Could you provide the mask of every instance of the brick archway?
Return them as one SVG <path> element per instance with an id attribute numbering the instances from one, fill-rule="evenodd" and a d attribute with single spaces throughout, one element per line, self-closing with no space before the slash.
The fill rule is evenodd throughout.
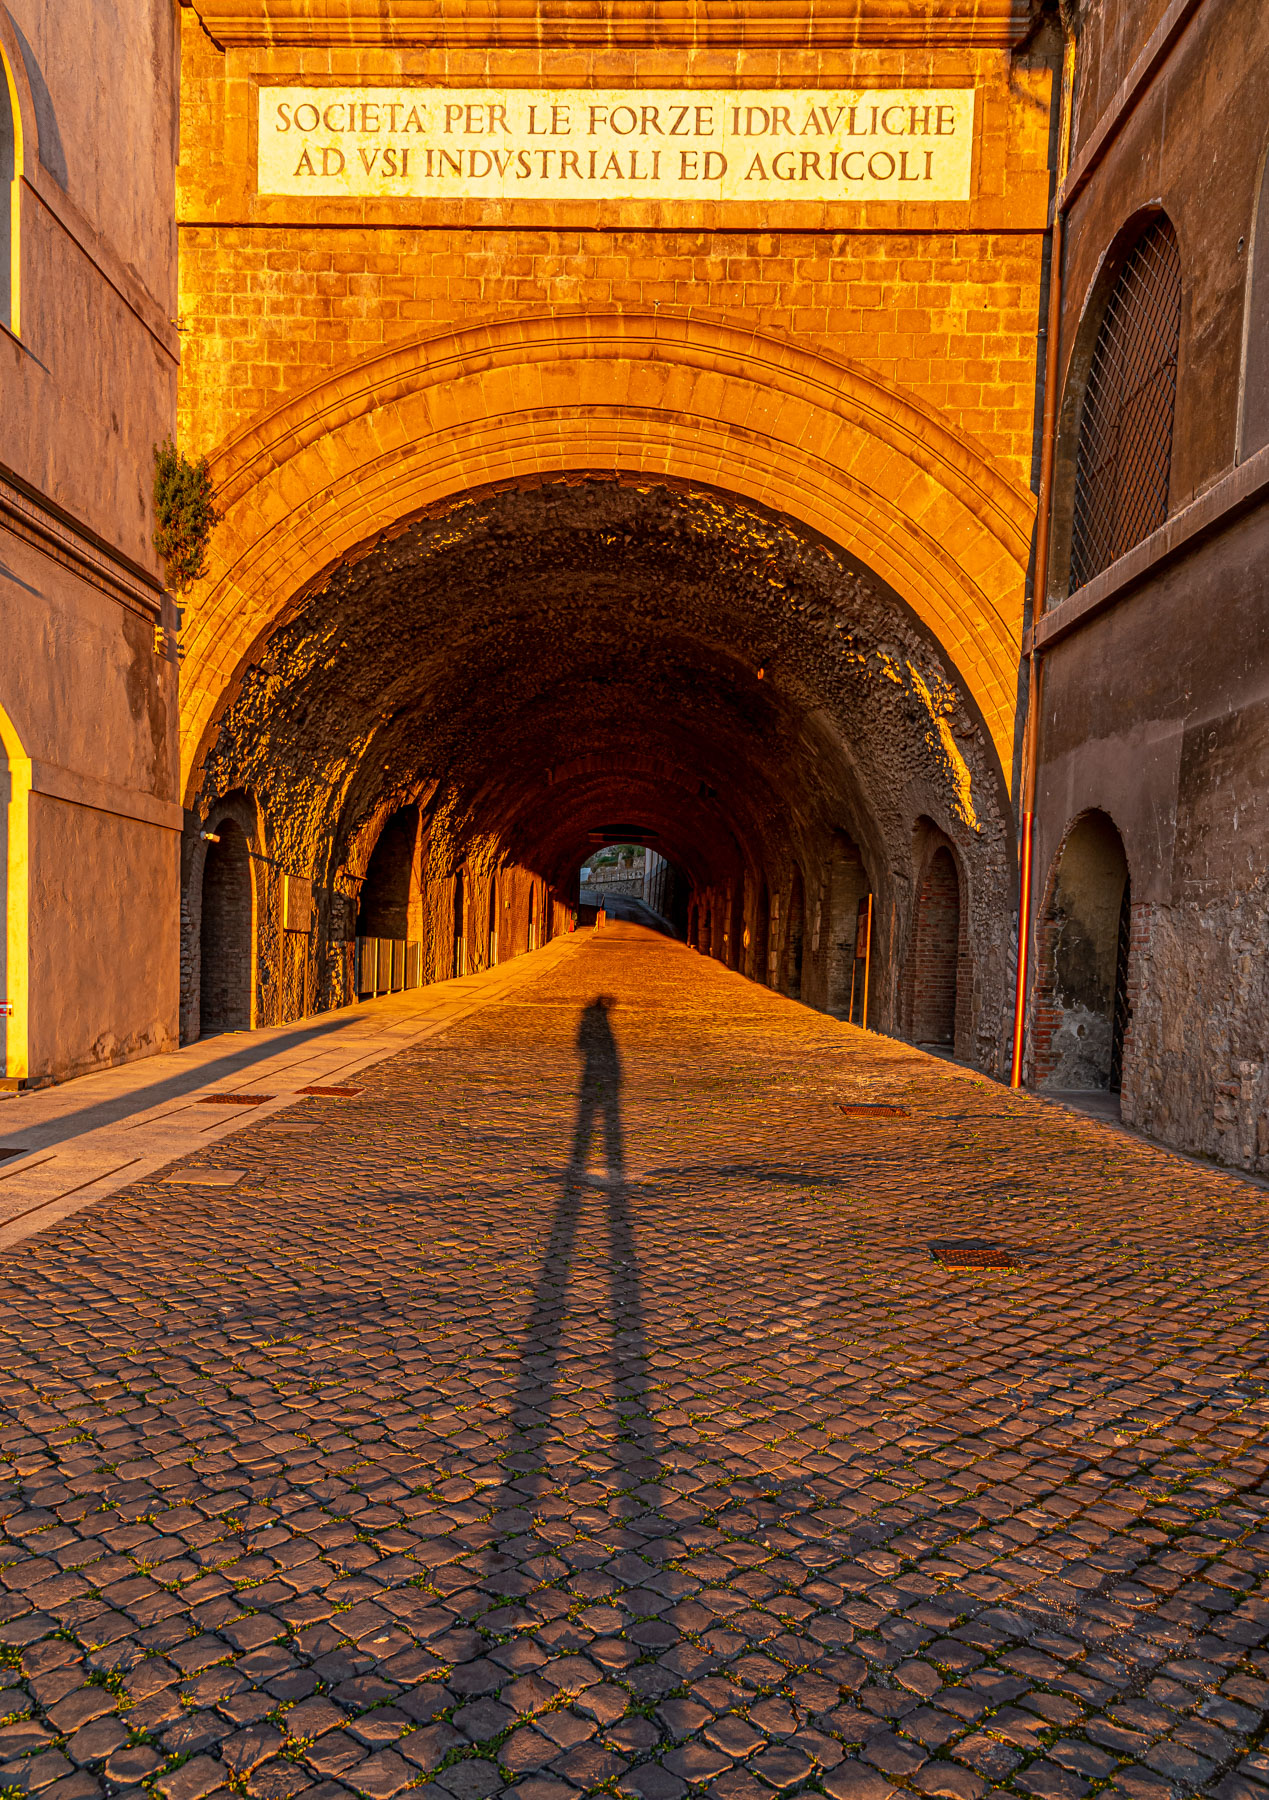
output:
<path id="1" fill-rule="evenodd" d="M 1032 495 L 931 412 L 848 363 L 724 325 L 666 312 L 553 313 L 420 340 L 362 362 L 271 412 L 222 446 L 212 459 L 225 518 L 216 538 L 211 577 L 190 609 L 186 650 L 183 767 L 186 792 L 218 713 L 263 635 L 325 571 L 412 517 L 473 491 L 586 472 L 679 481 L 719 489 L 794 519 L 865 564 L 900 596 L 935 635 L 980 711 L 1008 773 L 1025 573 L 1033 514 Z"/>

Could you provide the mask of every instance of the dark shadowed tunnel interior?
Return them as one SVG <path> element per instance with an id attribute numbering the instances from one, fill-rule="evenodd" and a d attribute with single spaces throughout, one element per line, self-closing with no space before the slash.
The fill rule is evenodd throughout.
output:
<path id="1" fill-rule="evenodd" d="M 249 834 L 256 872 L 255 1022 L 263 1023 L 366 993 L 473 972 L 540 944 L 573 922 L 580 864 L 597 844 L 623 840 L 653 848 L 671 865 L 665 910 L 696 948 L 813 1006 L 845 1014 L 867 958 L 871 1024 L 909 1036 L 925 976 L 916 966 L 917 905 L 931 858 L 943 852 L 955 875 L 964 942 L 954 972 L 957 1055 L 997 1065 L 1011 864 L 1005 787 L 993 745 L 955 670 L 900 598 L 842 550 L 720 493 L 581 475 L 468 497 L 370 542 L 299 596 L 245 665 L 203 748 L 197 813 L 205 831 L 231 818 Z M 187 966 L 198 964 L 200 854 L 187 853 Z M 192 974 L 186 1034 L 199 1030 Z M 861 942 L 861 904 L 871 894 L 867 943 Z"/>

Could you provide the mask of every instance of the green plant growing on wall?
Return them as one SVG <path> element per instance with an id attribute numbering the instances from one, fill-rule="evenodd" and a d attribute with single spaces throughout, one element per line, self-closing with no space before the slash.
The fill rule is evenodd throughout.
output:
<path id="1" fill-rule="evenodd" d="M 156 521 L 153 544 L 164 561 L 167 585 L 172 592 L 182 594 L 206 573 L 210 536 L 222 517 L 213 504 L 214 485 L 206 455 L 194 462 L 183 455 L 170 437 L 155 448 L 154 498 Z"/>

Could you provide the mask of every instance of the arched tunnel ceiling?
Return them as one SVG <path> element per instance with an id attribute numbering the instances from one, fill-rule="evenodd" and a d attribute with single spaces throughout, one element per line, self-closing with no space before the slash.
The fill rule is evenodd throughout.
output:
<path id="1" fill-rule="evenodd" d="M 247 669 L 211 740 L 200 780 L 204 804 L 238 787 L 253 791 L 264 808 L 273 851 L 287 866 L 331 880 L 368 853 L 367 836 L 389 809 L 428 793 L 457 860 L 476 836 L 497 838 L 506 854 L 562 884 L 571 878 L 597 831 L 616 819 L 656 833 L 657 846 L 701 885 L 731 879 L 742 864 L 781 859 L 822 831 L 846 830 L 877 857 L 899 852 L 920 812 L 962 838 L 1003 842 L 1004 785 L 990 740 L 938 648 L 898 599 L 845 553 L 722 495 L 597 477 L 572 477 L 470 498 L 366 548 L 301 597 Z"/>

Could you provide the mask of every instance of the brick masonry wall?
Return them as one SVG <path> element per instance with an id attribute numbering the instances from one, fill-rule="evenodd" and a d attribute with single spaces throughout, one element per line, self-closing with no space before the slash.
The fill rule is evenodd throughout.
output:
<path id="1" fill-rule="evenodd" d="M 1058 1060 L 1054 1045 L 1054 1038 L 1063 1021 L 1064 1011 L 1057 998 L 1055 975 L 1055 952 L 1059 922 L 1047 906 L 1037 921 L 1035 933 L 1035 975 L 1031 1008 L 1031 1026 L 1028 1036 L 1031 1085 L 1040 1086 L 1054 1073 Z"/>
<path id="2" fill-rule="evenodd" d="M 957 947 L 957 972 L 953 1053 L 961 1060 L 975 1061 L 978 1046 L 975 1040 L 974 969 L 969 924 L 969 909 L 963 902 L 960 907 Z"/>
<path id="3" fill-rule="evenodd" d="M 351 361 L 416 337 L 548 307 L 674 306 L 820 345 L 864 365 L 885 382 L 935 407 L 1018 480 L 1030 478 L 1041 239 L 1010 234 L 885 236 L 798 232 L 473 231 L 328 229 L 314 235 L 289 229 L 190 226 L 181 232 L 182 430 L 194 448 L 210 450 L 290 396 Z"/>
<path id="4" fill-rule="evenodd" d="M 1048 203 L 1050 63 L 1040 41 L 1021 54 L 943 46 L 729 52 L 663 48 L 540 50 L 343 48 L 308 51 L 263 43 L 220 52 L 187 12 L 182 30 L 181 297 L 183 427 L 195 448 L 211 450 L 280 401 L 354 361 L 413 338 L 550 308 L 676 308 L 832 351 L 928 404 L 1025 484 L 1030 479 L 1042 243 Z M 299 200 L 256 192 L 256 84 L 276 81 L 505 86 L 973 86 L 976 96 L 976 155 L 970 201 L 826 210 L 818 205 L 749 206 L 719 214 L 698 202 L 574 203 Z"/>
<path id="5" fill-rule="evenodd" d="M 914 933 L 912 1035 L 915 1042 L 953 1046 L 956 1036 L 958 988 L 958 967 L 961 939 L 961 909 L 957 873 L 950 852 L 942 849 L 932 857 L 919 892 Z"/>

